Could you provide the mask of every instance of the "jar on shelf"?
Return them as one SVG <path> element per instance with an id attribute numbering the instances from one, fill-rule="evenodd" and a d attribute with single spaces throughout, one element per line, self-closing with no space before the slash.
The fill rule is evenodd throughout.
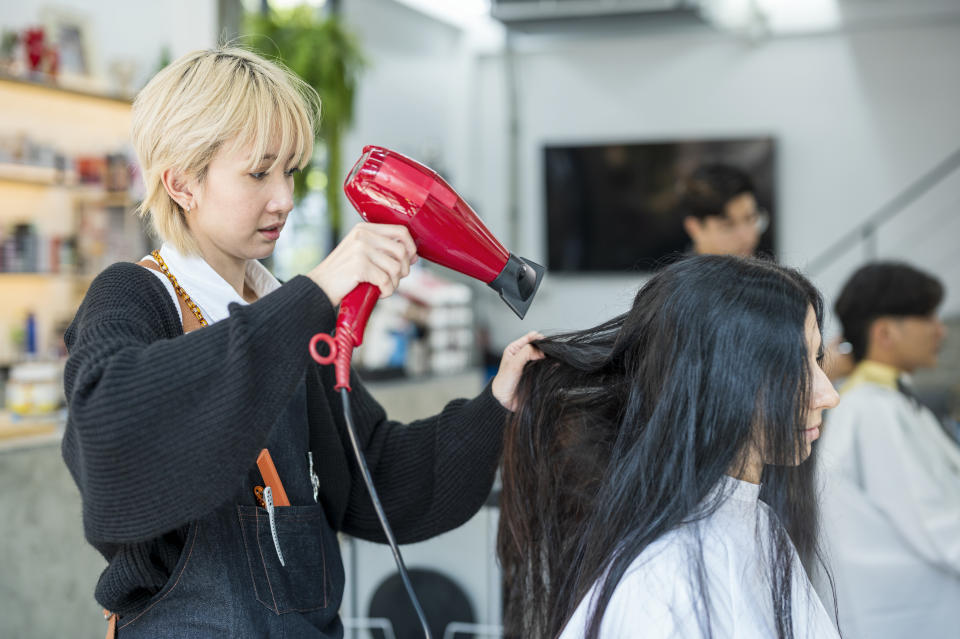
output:
<path id="1" fill-rule="evenodd" d="M 6 407 L 12 413 L 23 416 L 32 416 L 49 414 L 55 412 L 63 402 L 61 367 L 58 362 L 24 362 L 12 365 L 6 387 Z"/>

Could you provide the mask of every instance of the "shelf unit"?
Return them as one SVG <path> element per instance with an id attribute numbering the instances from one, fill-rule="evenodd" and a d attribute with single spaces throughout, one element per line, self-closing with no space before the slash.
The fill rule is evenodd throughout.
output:
<path id="1" fill-rule="evenodd" d="M 50 145 L 67 157 L 105 155 L 128 147 L 132 103 L 127 99 L 64 88 L 45 83 L 0 75 L 0 136 L 10 139 L 24 136 L 35 142 Z M 0 161 L 0 226 L 7 232 L 14 224 L 29 223 L 35 227 L 40 237 L 76 235 L 82 211 L 110 207 L 130 212 L 135 204 L 126 192 L 110 192 L 99 186 L 82 184 L 73 170 Z M 59 328 L 71 319 L 92 278 L 92 273 L 2 272 L 0 278 L 0 365 L 8 365 L 18 358 L 11 337 L 13 331 L 24 326 L 26 314 L 33 311 L 36 319 L 38 350 L 42 355 L 56 348 Z"/>
<path id="2" fill-rule="evenodd" d="M 23 185 L 27 186 L 31 185 L 43 187 L 65 185 L 73 185 L 76 181 L 76 174 L 72 171 L 63 171 L 50 167 L 38 166 L 0 162 L 0 185 L 5 184 Z"/>

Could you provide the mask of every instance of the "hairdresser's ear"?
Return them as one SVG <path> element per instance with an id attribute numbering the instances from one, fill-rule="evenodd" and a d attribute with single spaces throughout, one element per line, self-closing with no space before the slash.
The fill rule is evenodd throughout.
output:
<path id="1" fill-rule="evenodd" d="M 162 173 L 161 178 L 162 183 L 165 189 L 171 198 L 180 205 L 181 208 L 186 211 L 194 207 L 194 195 L 191 190 L 188 180 L 183 172 L 173 169 L 167 169 Z"/>

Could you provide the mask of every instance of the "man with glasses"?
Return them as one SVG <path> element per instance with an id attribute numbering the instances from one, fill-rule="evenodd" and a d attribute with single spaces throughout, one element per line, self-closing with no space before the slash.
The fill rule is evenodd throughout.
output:
<path id="1" fill-rule="evenodd" d="M 857 270 L 844 286 L 834 306 L 846 340 L 850 343 L 856 366 L 841 388 L 841 403 L 827 415 L 819 450 L 818 468 L 824 481 L 822 496 L 822 528 L 834 573 L 841 626 L 847 638 L 956 637 L 960 615 L 960 449 L 931 411 L 916 399 L 909 375 L 919 368 L 935 367 L 946 330 L 936 313 L 945 292 L 939 279 L 900 262 L 874 262 Z"/>
<path id="2" fill-rule="evenodd" d="M 768 214 L 758 207 L 753 182 L 745 172 L 731 166 L 719 164 L 709 164 L 698 168 L 687 181 L 680 202 L 680 210 L 683 217 L 683 225 L 692 242 L 692 251 L 697 254 L 725 254 L 743 256 L 752 256 L 769 222 Z"/>

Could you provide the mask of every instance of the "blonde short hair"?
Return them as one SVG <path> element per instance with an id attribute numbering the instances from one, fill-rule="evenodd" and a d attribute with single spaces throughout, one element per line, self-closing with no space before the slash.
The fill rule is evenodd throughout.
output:
<path id="1" fill-rule="evenodd" d="M 132 139 L 145 182 L 145 196 L 137 212 L 147 218 L 155 234 L 185 254 L 198 254 L 197 245 L 186 224 L 183 208 L 165 191 L 161 176 L 168 168 L 180 171 L 203 183 L 210 161 L 226 142 L 253 148 L 251 172 L 262 159 L 275 135 L 280 133 L 281 149 L 271 169 L 292 155 L 300 169 L 310 160 L 320 111 L 320 101 L 316 91 L 288 69 L 239 47 L 222 46 L 215 49 L 198 51 L 184 55 L 160 71 L 138 94 L 133 104 Z"/>

